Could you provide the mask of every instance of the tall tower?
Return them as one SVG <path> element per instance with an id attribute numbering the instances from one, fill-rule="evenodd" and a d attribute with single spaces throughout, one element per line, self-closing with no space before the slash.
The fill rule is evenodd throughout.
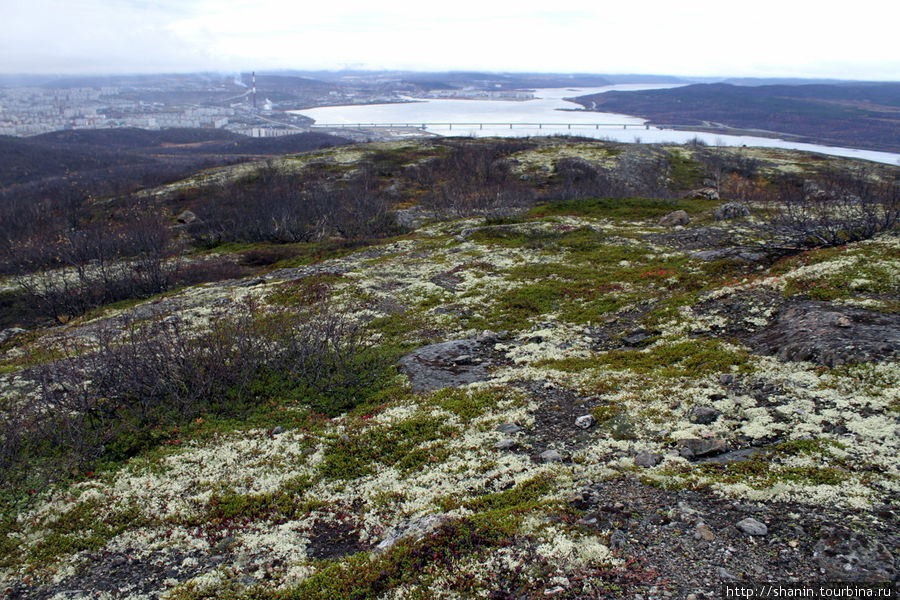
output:
<path id="1" fill-rule="evenodd" d="M 255 70 L 252 74 L 252 79 L 251 92 L 254 111 L 257 109 L 257 96 L 256 83 Z"/>

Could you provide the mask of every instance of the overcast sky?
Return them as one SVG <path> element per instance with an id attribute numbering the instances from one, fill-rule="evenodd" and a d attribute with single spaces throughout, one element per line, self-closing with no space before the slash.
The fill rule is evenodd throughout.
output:
<path id="1" fill-rule="evenodd" d="M 724 0 L 639 0 L 543 2 L 495 0 L 412 1 L 306 0 L 0 0 L 0 73 L 108 73 L 290 69 L 383 69 L 519 71 L 813 77 L 885 80 L 900 80 L 900 43 L 896 42 L 900 3 L 896 0 L 857 0 L 839 3 L 799 0 L 755 0 L 749 3 Z"/>

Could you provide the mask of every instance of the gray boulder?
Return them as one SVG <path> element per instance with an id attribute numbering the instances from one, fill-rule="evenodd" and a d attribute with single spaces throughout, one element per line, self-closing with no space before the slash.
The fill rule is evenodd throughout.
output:
<path id="1" fill-rule="evenodd" d="M 718 221 L 745 218 L 749 216 L 749 211 L 743 204 L 736 202 L 729 202 L 719 207 L 714 214 L 714 218 Z"/>
<path id="2" fill-rule="evenodd" d="M 543 452 L 540 456 L 541 460 L 545 463 L 558 462 L 562 462 L 563 458 L 562 454 L 558 451 L 554 449 L 550 449 Z"/>
<path id="3" fill-rule="evenodd" d="M 691 190 L 685 197 L 693 199 L 699 199 L 718 200 L 720 199 L 719 192 L 713 187 L 705 187 Z"/>
<path id="4" fill-rule="evenodd" d="M 663 227 L 668 227 L 683 226 L 690 223 L 690 218 L 686 211 L 682 210 L 676 210 L 660 218 L 659 225 Z"/>
<path id="5" fill-rule="evenodd" d="M 634 464 L 647 468 L 653 467 L 659 464 L 662 460 L 662 456 L 659 454 L 651 453 L 645 450 L 638 453 L 634 458 Z"/>
<path id="6" fill-rule="evenodd" d="M 195 213 L 189 210 L 185 210 L 176 217 L 176 222 L 182 225 L 188 225 L 197 221 L 198 219 Z"/>
<path id="7" fill-rule="evenodd" d="M 709 424 L 715 421 L 721 415 L 721 411 L 709 406 L 696 406 L 691 412 L 691 422 L 698 424 Z"/>

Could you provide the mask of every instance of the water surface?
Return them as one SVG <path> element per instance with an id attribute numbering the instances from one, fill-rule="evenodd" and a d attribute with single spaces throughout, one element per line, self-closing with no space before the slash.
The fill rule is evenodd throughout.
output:
<path id="1" fill-rule="evenodd" d="M 753 146 L 792 149 L 900 165 L 900 154 L 796 142 L 773 138 L 675 130 L 648 126 L 643 118 L 621 114 L 586 111 L 579 105 L 564 98 L 617 90 L 639 90 L 677 87 L 682 84 L 624 84 L 595 88 L 547 88 L 535 90 L 533 100 L 410 99 L 408 103 L 333 106 L 293 111 L 311 118 L 320 124 L 431 124 L 425 130 L 438 135 L 485 137 L 517 137 L 543 135 L 573 135 L 625 142 L 664 143 L 683 143 L 697 138 L 711 145 L 730 146 Z"/>

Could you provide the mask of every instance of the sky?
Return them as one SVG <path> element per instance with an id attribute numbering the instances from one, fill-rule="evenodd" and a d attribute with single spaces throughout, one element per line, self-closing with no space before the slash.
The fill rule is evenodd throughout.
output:
<path id="1" fill-rule="evenodd" d="M 0 0 L 0 73 L 49 73 L 72 74 L 217 71 L 228 72 L 274 69 L 468 70 L 526 72 L 634 73 L 696 76 L 805 77 L 900 81 L 900 44 L 896 40 L 900 3 L 895 0 L 855 0 L 850 3 L 826 3 L 819 0 L 755 0 L 751 3 L 725 0 L 569 0 L 565 2 L 490 0 L 417 1 L 303 0 Z"/>

